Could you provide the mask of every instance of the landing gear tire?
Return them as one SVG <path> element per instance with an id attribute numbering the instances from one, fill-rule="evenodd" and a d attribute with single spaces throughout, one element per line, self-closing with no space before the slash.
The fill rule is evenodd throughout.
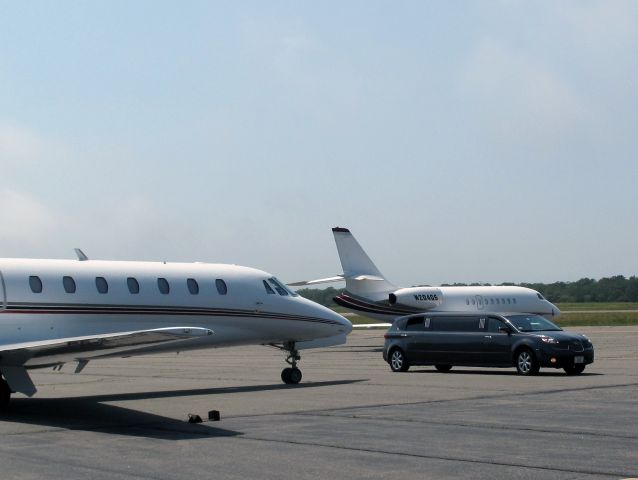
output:
<path id="1" fill-rule="evenodd" d="M 537 375 L 540 367 L 539 363 L 534 354 L 530 349 L 525 348 L 516 353 L 516 366 L 518 374 L 525 376 Z"/>
<path id="2" fill-rule="evenodd" d="M 567 375 L 577 375 L 583 372 L 585 368 L 585 364 L 578 364 L 574 365 L 566 366 L 563 368 Z"/>
<path id="3" fill-rule="evenodd" d="M 437 371 L 445 373 L 450 371 L 452 367 L 452 365 L 435 365 L 435 368 Z"/>
<path id="4" fill-rule="evenodd" d="M 8 409 L 10 401 L 11 390 L 8 384 L 4 379 L 0 379 L 0 412 L 4 412 Z"/>
<path id="5" fill-rule="evenodd" d="M 295 367 L 295 368 L 289 367 L 282 370 L 281 377 L 283 382 L 287 384 L 299 384 L 302 378 L 302 374 L 301 370 Z"/>
<path id="6" fill-rule="evenodd" d="M 298 352 L 295 347 L 295 344 L 291 342 L 284 345 L 284 349 L 288 351 L 289 353 L 285 361 L 292 366 L 290 367 L 284 368 L 281 373 L 281 377 L 282 381 L 286 384 L 292 384 L 294 385 L 300 383 L 302 378 L 302 374 L 301 370 L 297 367 L 297 363 L 300 359 L 300 356 Z"/>

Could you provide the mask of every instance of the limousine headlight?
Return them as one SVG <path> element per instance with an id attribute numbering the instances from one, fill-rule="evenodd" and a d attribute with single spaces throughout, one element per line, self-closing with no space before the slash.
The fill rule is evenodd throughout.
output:
<path id="1" fill-rule="evenodd" d="M 540 339 L 545 343 L 549 344 L 558 345 L 559 343 L 560 342 L 556 339 L 551 337 L 544 336 L 540 336 Z"/>

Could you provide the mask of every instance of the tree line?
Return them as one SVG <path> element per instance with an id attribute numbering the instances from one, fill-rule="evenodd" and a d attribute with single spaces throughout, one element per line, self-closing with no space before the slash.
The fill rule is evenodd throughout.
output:
<path id="1" fill-rule="evenodd" d="M 529 288 L 539 291 L 545 298 L 554 303 L 561 303 L 572 302 L 576 303 L 591 302 L 638 302 L 638 277 L 632 276 L 628 278 L 620 275 L 598 279 L 583 278 L 573 282 L 556 282 L 548 284 L 542 283 L 503 283 L 499 286 L 520 286 Z M 333 287 L 322 289 L 301 289 L 297 291 L 300 295 L 323 305 L 331 307 L 337 306 L 332 299 L 342 293 L 345 289 L 337 289 Z M 462 282 L 452 284 L 445 284 L 441 286 L 487 286 L 491 284 L 477 283 L 466 284 Z"/>

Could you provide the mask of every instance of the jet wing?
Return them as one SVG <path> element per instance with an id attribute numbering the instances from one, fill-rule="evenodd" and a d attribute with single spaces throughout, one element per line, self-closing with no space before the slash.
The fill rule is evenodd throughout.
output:
<path id="1" fill-rule="evenodd" d="M 98 357 L 124 355 L 131 351 L 150 346 L 188 340 L 213 334 L 213 330 L 197 327 L 173 327 L 154 329 L 55 339 L 31 342 L 25 342 L 0 346 L 0 370 L 5 366 L 44 366 L 73 361 L 82 361 Z"/>

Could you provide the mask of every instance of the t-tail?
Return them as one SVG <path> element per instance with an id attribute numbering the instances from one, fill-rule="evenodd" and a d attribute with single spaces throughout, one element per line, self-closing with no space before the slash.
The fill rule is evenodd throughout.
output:
<path id="1" fill-rule="evenodd" d="M 398 288 L 388 281 L 378 269 L 349 230 L 345 228 L 337 227 L 332 229 L 341 263 L 343 271 L 343 277 L 346 282 L 346 289 L 350 294 L 368 299 L 372 301 L 383 301 L 388 299 L 389 293 L 394 291 Z"/>

